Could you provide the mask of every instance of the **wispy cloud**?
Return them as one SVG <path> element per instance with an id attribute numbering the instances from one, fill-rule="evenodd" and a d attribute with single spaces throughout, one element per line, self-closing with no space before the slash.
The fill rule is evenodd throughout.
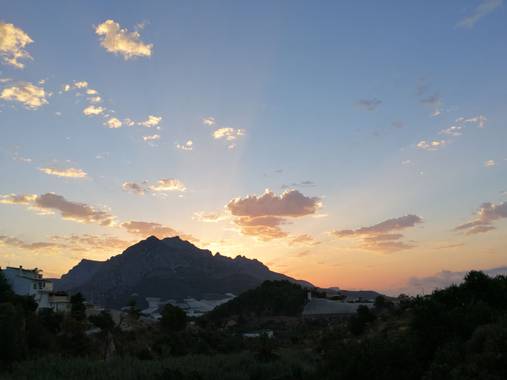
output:
<path id="1" fill-rule="evenodd" d="M 215 117 L 209 116 L 202 119 L 203 124 L 209 126 L 214 126 L 216 123 Z"/>
<path id="2" fill-rule="evenodd" d="M 444 140 L 433 140 L 429 141 L 425 140 L 421 140 L 423 141 L 418 142 L 416 146 L 418 149 L 430 151 L 435 151 L 440 149 L 446 146 L 448 141 Z"/>
<path id="3" fill-rule="evenodd" d="M 49 175 L 61 177 L 72 178 L 83 178 L 87 177 L 87 173 L 83 170 L 78 168 L 66 168 L 46 167 L 45 167 L 38 169 L 42 172 Z"/>
<path id="4" fill-rule="evenodd" d="M 486 202 L 481 205 L 471 221 L 460 225 L 454 229 L 457 231 L 462 231 L 468 235 L 483 233 L 497 229 L 493 224 L 496 220 L 507 218 L 507 202 L 496 204 L 490 202 Z"/>
<path id="5" fill-rule="evenodd" d="M 160 123 L 162 121 L 162 117 L 153 115 L 149 115 L 147 119 L 143 121 L 138 122 L 138 125 L 148 128 L 157 127 Z"/>
<path id="6" fill-rule="evenodd" d="M 357 105 L 361 108 L 368 111 L 372 111 L 374 110 L 382 104 L 382 101 L 376 98 L 372 98 L 370 99 L 361 99 L 357 101 Z"/>
<path id="7" fill-rule="evenodd" d="M 153 44 L 149 44 L 145 43 L 141 40 L 139 31 L 137 30 L 130 32 L 125 28 L 121 28 L 119 23 L 109 19 L 97 26 L 95 30 L 96 34 L 100 37 L 100 44 L 110 53 L 122 55 L 125 60 L 137 57 L 150 57 L 152 53 Z"/>
<path id="8" fill-rule="evenodd" d="M 245 131 L 242 129 L 238 129 L 227 127 L 223 127 L 225 128 L 220 128 L 214 131 L 212 136 L 216 139 L 224 139 L 228 141 L 232 141 L 244 135 Z"/>
<path id="9" fill-rule="evenodd" d="M 25 49 L 29 44 L 33 43 L 33 41 L 28 34 L 18 27 L 10 23 L 5 23 L 0 21 L 0 57 L 3 63 L 18 68 L 24 68 L 24 63 L 20 60 L 31 59 L 31 55 Z"/>
<path id="10" fill-rule="evenodd" d="M 406 229 L 414 227 L 419 224 L 423 223 L 422 218 L 416 215 L 411 214 L 405 216 L 389 219 L 369 227 L 364 227 L 354 230 L 336 230 L 331 233 L 338 238 L 356 238 L 360 239 L 360 248 L 368 250 L 386 252 L 393 252 L 412 248 L 413 244 L 408 244 L 402 241 L 404 235 L 400 232 Z"/>
<path id="11" fill-rule="evenodd" d="M 193 141 L 191 140 L 187 140 L 187 142 L 183 144 L 176 144 L 176 148 L 181 150 L 188 151 L 192 151 L 193 149 Z"/>
<path id="12" fill-rule="evenodd" d="M 186 191 L 186 187 L 184 183 L 180 180 L 173 178 L 165 178 L 158 180 L 151 184 L 147 181 L 143 181 L 142 183 L 130 182 L 124 182 L 122 186 L 123 190 L 133 193 L 137 195 L 143 195 L 148 192 L 159 193 L 178 192 L 182 192 Z"/>
<path id="13" fill-rule="evenodd" d="M 473 28 L 477 23 L 481 19 L 494 11 L 498 8 L 502 6 L 504 0 L 482 0 L 480 4 L 475 8 L 471 14 L 467 16 L 459 22 L 458 22 L 457 26 L 463 28 Z"/>

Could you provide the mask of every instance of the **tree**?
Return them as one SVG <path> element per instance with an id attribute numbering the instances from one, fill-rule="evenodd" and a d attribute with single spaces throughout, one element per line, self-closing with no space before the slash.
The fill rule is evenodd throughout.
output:
<path id="1" fill-rule="evenodd" d="M 85 299 L 82 294 L 79 292 L 73 295 L 72 295 L 70 300 L 71 304 L 71 317 L 77 321 L 81 321 L 85 320 L 86 316 L 86 307 L 84 303 Z"/>
<path id="2" fill-rule="evenodd" d="M 135 299 L 133 298 L 129 300 L 128 305 L 129 309 L 128 310 L 128 314 L 130 318 L 134 320 L 138 320 L 141 314 L 141 310 L 137 307 L 137 303 Z"/>
<path id="3" fill-rule="evenodd" d="M 0 302 L 7 302 L 11 299 L 14 294 L 10 285 L 4 275 L 2 271 L 0 269 Z"/>
<path id="4" fill-rule="evenodd" d="M 184 329 L 186 325 L 187 321 L 187 317 L 185 312 L 181 308 L 168 304 L 164 306 L 161 314 L 161 318 L 160 322 L 162 329 L 171 332 L 180 331 Z"/>
<path id="5" fill-rule="evenodd" d="M 0 363 L 3 362 L 7 364 L 13 362 L 13 361 L 22 359 L 26 351 L 25 326 L 25 319 L 22 310 L 14 305 L 9 303 L 0 303 Z"/>
<path id="6" fill-rule="evenodd" d="M 90 322 L 100 329 L 103 332 L 109 332 L 113 330 L 115 325 L 115 324 L 110 313 L 106 311 L 102 310 L 98 315 L 94 315 L 89 317 Z"/>
<path id="7" fill-rule="evenodd" d="M 352 334 L 359 335 L 363 333 L 368 325 L 373 322 L 376 318 L 375 314 L 366 306 L 360 305 L 357 310 L 355 315 L 352 316 L 349 321 L 349 328 Z"/>

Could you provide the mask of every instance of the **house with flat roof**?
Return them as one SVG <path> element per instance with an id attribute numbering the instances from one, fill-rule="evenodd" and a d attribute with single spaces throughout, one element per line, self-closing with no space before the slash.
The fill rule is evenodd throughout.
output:
<path id="1" fill-rule="evenodd" d="M 0 269 L 15 294 L 25 296 L 32 296 L 37 304 L 39 309 L 52 309 L 56 312 L 66 312 L 70 311 L 70 298 L 68 294 L 63 292 L 54 292 L 52 280 L 44 279 L 41 270 L 37 268 L 31 269 L 27 269 L 20 266 L 18 267 L 7 267 L 4 269 Z"/>

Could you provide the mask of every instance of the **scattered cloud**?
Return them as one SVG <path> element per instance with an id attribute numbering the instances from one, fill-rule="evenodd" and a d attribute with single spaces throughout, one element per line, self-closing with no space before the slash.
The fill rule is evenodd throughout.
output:
<path id="1" fill-rule="evenodd" d="M 73 234 L 69 236 L 55 235 L 51 236 L 50 240 L 66 249 L 74 251 L 82 251 L 89 252 L 90 250 L 95 251 L 112 251 L 123 250 L 136 242 L 131 240 L 124 240 L 114 236 L 108 235 L 103 235 L 81 234 L 82 235 Z"/>
<path id="2" fill-rule="evenodd" d="M 19 69 L 24 67 L 24 63 L 20 62 L 20 60 L 31 59 L 31 55 L 24 49 L 30 44 L 34 42 L 33 41 L 28 34 L 21 29 L 10 23 L 5 23 L 0 21 L 0 57 L 4 64 L 7 64 L 15 67 Z"/>
<path id="3" fill-rule="evenodd" d="M 35 85 L 29 82 L 18 82 L 20 83 L 3 88 L 0 94 L 0 99 L 7 101 L 14 101 L 18 102 L 22 104 L 28 109 L 34 110 L 48 103 L 46 97 L 48 94 L 46 93 L 44 88 Z"/>
<path id="4" fill-rule="evenodd" d="M 432 113 L 431 116 L 435 117 L 440 115 L 442 111 L 443 105 L 442 99 L 438 93 L 434 94 L 420 99 L 420 102 L 425 105 L 432 109 Z"/>
<path id="5" fill-rule="evenodd" d="M 283 189 L 299 188 L 304 187 L 313 187 L 317 185 L 312 181 L 308 180 L 307 180 L 299 182 L 289 184 L 291 185 L 284 184 L 280 187 Z"/>
<path id="6" fill-rule="evenodd" d="M 0 235 L 0 245 L 6 245 L 26 250 L 35 251 L 43 249 L 46 250 L 56 248 L 62 248 L 62 245 L 56 243 L 50 242 L 35 242 L 29 243 L 17 238 L 3 235 Z"/>
<path id="7" fill-rule="evenodd" d="M 493 225 L 494 222 L 500 219 L 507 218 L 507 202 L 496 204 L 489 202 L 485 202 L 480 207 L 471 221 L 463 224 L 455 228 L 456 231 L 463 231 L 467 235 L 471 235 L 486 232 L 497 229 Z"/>
<path id="8" fill-rule="evenodd" d="M 9 194 L 0 196 L 0 203 L 7 204 L 15 204 L 27 206 L 28 208 L 44 214 L 53 214 L 57 212 L 61 215 L 63 219 L 70 220 L 82 223 L 96 223 L 105 226 L 109 226 L 113 225 L 115 217 L 106 211 L 98 210 L 92 206 L 82 203 L 69 201 L 62 196 L 54 193 L 46 193 L 41 195 L 29 194 Z"/>
<path id="9" fill-rule="evenodd" d="M 102 114 L 105 110 L 106 109 L 100 106 L 89 105 L 89 106 L 84 109 L 83 110 L 83 114 L 87 116 L 94 116 Z"/>
<path id="10" fill-rule="evenodd" d="M 214 131 L 212 136 L 216 139 L 221 139 L 223 138 L 228 141 L 232 141 L 244 135 L 245 132 L 244 129 L 236 129 L 228 127 L 223 127 L 225 128 L 220 128 Z"/>
<path id="11" fill-rule="evenodd" d="M 160 135 L 156 134 L 152 134 L 154 135 L 149 135 L 143 136 L 143 140 L 147 142 L 156 141 L 160 140 Z"/>
<path id="12" fill-rule="evenodd" d="M 175 229 L 155 222 L 133 221 L 129 221 L 121 224 L 121 226 L 128 232 L 142 237 L 155 236 L 161 239 L 166 237 L 170 237 L 178 235 L 183 239 L 188 240 L 194 242 L 198 242 L 199 240 L 191 235 L 178 233 Z"/>
<path id="13" fill-rule="evenodd" d="M 192 140 L 188 140 L 185 144 L 176 144 L 176 148 L 182 150 L 188 151 L 192 151 L 193 149 L 193 142 Z"/>
<path id="14" fill-rule="evenodd" d="M 119 23 L 109 19 L 97 26 L 95 30 L 100 39 L 100 44 L 110 53 L 122 55 L 125 60 L 137 57 L 150 57 L 152 53 L 153 44 L 144 43 L 140 38 L 140 34 L 138 30 L 130 32 L 125 28 L 122 29 Z"/>
<path id="15" fill-rule="evenodd" d="M 496 164 L 497 163 L 493 160 L 488 160 L 484 162 L 484 166 L 488 168 L 494 167 Z"/>
<path id="16" fill-rule="evenodd" d="M 60 177 L 75 178 L 83 178 L 87 177 L 87 173 L 81 169 L 77 168 L 68 168 L 62 169 L 54 167 L 44 167 L 39 169 L 42 172 L 46 174 Z"/>
<path id="17" fill-rule="evenodd" d="M 297 218 L 309 215 L 315 214 L 321 206 L 321 202 L 319 198 L 315 197 L 308 197 L 296 190 L 290 190 L 286 191 L 280 195 L 276 195 L 271 190 L 267 190 L 260 196 L 252 195 L 242 198 L 236 198 L 230 201 L 226 207 L 235 218 L 234 222 L 240 227 L 243 234 L 255 236 L 263 240 L 269 240 L 288 236 L 287 233 L 281 230 L 280 226 L 287 223 L 291 219 Z"/>
<path id="18" fill-rule="evenodd" d="M 193 219 L 194 219 L 201 222 L 210 223 L 215 223 L 229 219 L 229 215 L 223 211 L 219 212 L 206 212 L 202 211 L 200 212 L 195 212 L 194 215 Z"/>
<path id="19" fill-rule="evenodd" d="M 467 28 L 469 29 L 474 27 L 479 20 L 491 13 L 498 8 L 503 5 L 503 0 L 482 0 L 480 4 L 474 9 L 472 13 L 463 19 L 459 23 L 458 21 L 457 27 L 463 28 Z"/>
<path id="20" fill-rule="evenodd" d="M 316 239 L 307 234 L 301 234 L 290 238 L 289 243 L 289 245 L 316 245 L 320 244 L 320 242 L 315 240 Z"/>
<path id="21" fill-rule="evenodd" d="M 451 136 L 456 137 L 461 136 L 463 133 L 465 128 L 469 125 L 475 125 L 479 128 L 485 128 L 487 119 L 484 115 L 479 115 L 469 118 L 461 117 L 455 120 L 455 122 L 449 127 L 440 131 L 438 134 Z"/>
<path id="22" fill-rule="evenodd" d="M 114 129 L 122 127 L 122 123 L 119 119 L 115 117 L 110 117 L 105 123 L 105 125 L 109 128 Z"/>
<path id="23" fill-rule="evenodd" d="M 129 192 L 131 192 L 137 195 L 144 195 L 146 190 L 144 186 L 140 184 L 133 182 L 124 182 L 122 185 L 123 190 Z"/>
<path id="24" fill-rule="evenodd" d="M 184 192 L 186 189 L 184 183 L 177 179 L 171 178 L 164 178 L 166 179 L 161 179 L 159 180 L 154 184 L 149 187 L 151 191 L 158 192 L 166 192 L 173 191 Z"/>
<path id="25" fill-rule="evenodd" d="M 183 192 L 187 190 L 183 182 L 177 179 L 171 178 L 165 178 L 157 181 L 150 185 L 148 181 L 144 181 L 141 183 L 129 182 L 125 182 L 122 186 L 123 190 L 131 192 L 137 195 L 143 195 L 147 192 L 160 193 L 175 192 Z"/>
<path id="26" fill-rule="evenodd" d="M 215 117 L 209 116 L 202 119 L 203 124 L 209 126 L 214 126 L 216 123 Z"/>
<path id="27" fill-rule="evenodd" d="M 371 98 L 373 99 L 360 99 L 357 103 L 358 106 L 363 109 L 368 111 L 372 111 L 374 110 L 382 104 L 382 101 L 376 98 Z"/>
<path id="28" fill-rule="evenodd" d="M 433 140 L 431 141 L 423 140 L 418 143 L 417 143 L 416 147 L 419 149 L 430 151 L 434 151 L 438 150 L 442 148 L 447 144 L 446 140 Z"/>
<path id="29" fill-rule="evenodd" d="M 138 125 L 148 128 L 157 127 L 160 123 L 162 121 L 162 117 L 159 116 L 149 115 L 147 119 L 143 121 L 138 122 Z"/>
<path id="30" fill-rule="evenodd" d="M 406 229 L 414 227 L 423 222 L 422 218 L 416 215 L 411 214 L 405 216 L 389 219 L 369 227 L 364 227 L 354 230 L 336 230 L 331 233 L 338 238 L 357 238 L 361 241 L 359 247 L 367 250 L 387 252 L 393 252 L 408 249 L 414 246 L 406 243 L 401 240 L 404 236 L 401 232 Z"/>

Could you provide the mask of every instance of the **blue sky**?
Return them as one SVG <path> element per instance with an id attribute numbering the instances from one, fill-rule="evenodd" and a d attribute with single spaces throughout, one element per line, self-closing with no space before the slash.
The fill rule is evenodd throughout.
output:
<path id="1" fill-rule="evenodd" d="M 64 272 L 84 256 L 103 260 L 147 234 L 184 234 L 198 245 L 233 256 L 239 253 L 258 258 L 274 269 L 324 285 L 386 288 L 399 286 L 411 276 L 427 276 L 444 269 L 460 271 L 476 268 L 490 268 L 505 264 L 507 144 L 507 75 L 507 9 L 502 0 L 471 1 L 383 2 L 280 1 L 276 2 L 132 2 L 1 2 L 0 35 L 0 124 L 2 132 L 0 143 L 0 195 L 0 264 L 40 266 L 53 275 Z M 29 84 L 45 91 L 42 104 L 35 107 L 11 94 Z M 115 221 L 105 225 L 85 214 L 91 210 L 107 212 Z M 6 60 L 21 50 L 31 56 L 18 59 L 23 69 Z M 89 105 L 103 110 L 95 116 L 82 114 Z M 34 195 L 28 201 L 18 202 L 11 195 Z M 151 116 L 161 119 L 148 128 L 142 125 Z M 43 194 L 62 196 L 48 205 Z M 143 227 L 134 231 L 130 221 L 143 221 Z M 116 119 L 122 127 L 108 128 L 109 120 Z M 87 205 L 90 209 L 72 209 L 74 204 Z"/>

